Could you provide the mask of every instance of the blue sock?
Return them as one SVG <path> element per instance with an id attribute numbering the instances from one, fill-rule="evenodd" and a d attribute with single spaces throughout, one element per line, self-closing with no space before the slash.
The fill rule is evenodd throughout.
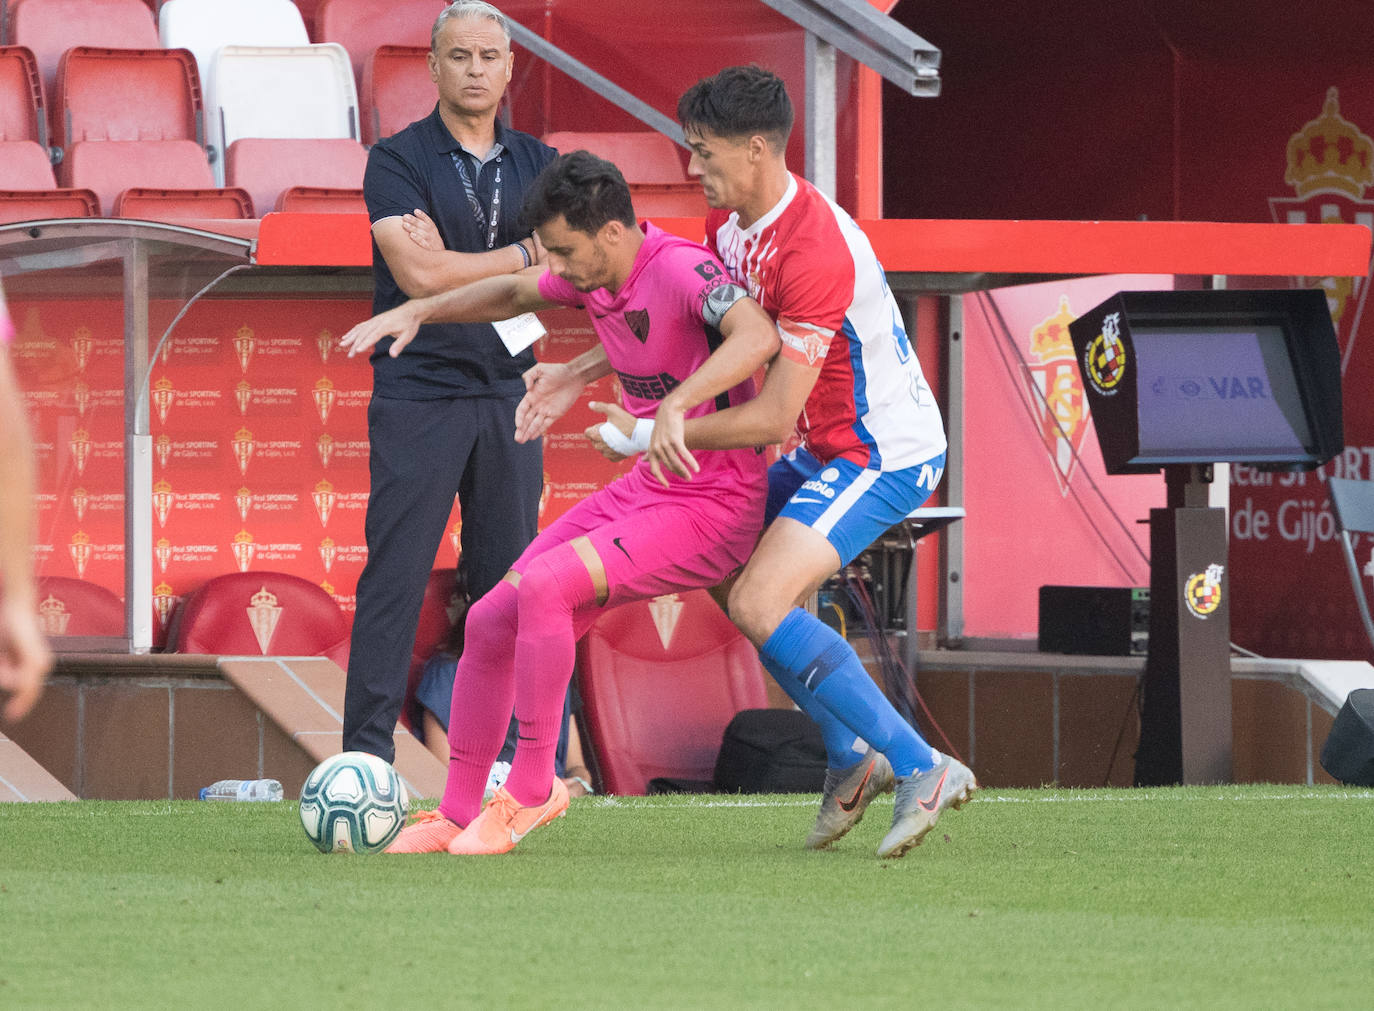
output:
<path id="1" fill-rule="evenodd" d="M 847 727 L 822 704 L 797 679 L 771 659 L 761 655 L 763 666 L 799 708 L 819 726 L 827 753 L 827 764 L 832 769 L 847 769 L 861 759 L 867 749 L 866 743 Z"/>
<path id="2" fill-rule="evenodd" d="M 935 757 L 929 746 L 896 711 L 869 676 L 852 648 L 836 631 L 802 609 L 793 608 L 759 650 L 766 666 L 792 696 L 787 680 L 795 680 L 798 689 L 808 693 L 853 733 L 888 757 L 896 775 L 903 776 L 934 767 Z"/>

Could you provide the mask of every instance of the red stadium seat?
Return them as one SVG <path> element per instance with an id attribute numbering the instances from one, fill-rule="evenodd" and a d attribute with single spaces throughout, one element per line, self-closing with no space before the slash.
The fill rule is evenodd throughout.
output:
<path id="1" fill-rule="evenodd" d="M 48 636 L 123 636 L 125 632 L 125 609 L 123 601 L 109 589 L 94 583 L 70 577 L 49 576 L 38 579 L 40 626 Z"/>
<path id="2" fill-rule="evenodd" d="M 303 186 L 352 189 L 361 188 L 368 153 L 359 141 L 344 138 L 244 138 L 234 142 L 229 148 L 226 163 L 226 183 L 231 186 L 239 186 L 250 191 L 256 213 L 259 217 L 274 209 L 281 192 L 295 186 Z"/>
<path id="3" fill-rule="evenodd" d="M 104 210 L 113 211 L 118 193 L 133 187 L 167 189 L 214 189 L 214 179 L 203 149 L 192 140 L 168 140 L 163 141 L 89 141 L 74 143 L 59 167 L 59 181 L 67 186 L 88 188 L 97 192 Z"/>
<path id="4" fill-rule="evenodd" d="M 46 147 L 48 143 L 47 126 L 42 85 L 35 56 L 26 46 L 0 46 L 0 141 L 31 141 Z"/>
<path id="5" fill-rule="evenodd" d="M 0 224 L 29 221 L 99 216 L 99 203 L 95 193 L 88 189 L 51 189 L 47 190 L 0 190 Z M 5 156 L 0 151 L 0 159 Z"/>
<path id="6" fill-rule="evenodd" d="M 295 4 L 308 31 L 311 42 L 325 41 L 318 36 L 316 28 L 318 15 L 317 13 L 320 0 L 295 0 Z"/>
<path id="7" fill-rule="evenodd" d="M 92 46 L 139 49 L 155 49 L 160 47 L 156 25 L 149 8 L 142 0 L 25 0 L 21 3 L 10 0 L 8 42 L 29 47 L 35 54 L 46 96 L 55 96 L 57 70 L 62 53 L 74 46 Z M 53 137 L 60 136 L 61 130 L 54 128 L 50 132 Z"/>
<path id="8" fill-rule="evenodd" d="M 676 183 L 631 183 L 630 188 L 633 203 L 637 216 L 644 218 L 673 217 L 704 217 L 708 209 L 704 193 L 699 183 L 694 182 Z"/>
<path id="9" fill-rule="evenodd" d="M 99 216 L 99 206 L 96 194 L 89 189 L 57 189 L 51 164 L 45 147 L 32 140 L 0 140 L 0 223 L 63 218 Z"/>
<path id="10" fill-rule="evenodd" d="M 740 710 L 767 707 L 764 675 L 753 645 L 738 632 L 706 592 L 699 590 L 620 606 L 600 618 L 577 648 L 584 724 L 607 793 L 627 795 L 645 794 L 649 780 L 660 777 L 710 781 L 727 723 Z"/>
<path id="11" fill-rule="evenodd" d="M 275 210 L 284 212 L 325 213 L 367 213 L 363 190 L 359 188 L 292 186 L 282 192 L 276 201 Z"/>
<path id="12" fill-rule="evenodd" d="M 324 656 L 346 669 L 349 644 L 348 624 L 336 601 L 320 586 L 300 577 L 278 572 L 230 573 L 211 579 L 188 597 L 179 610 L 171 650 L 182 653 L 225 655 Z"/>
<path id="13" fill-rule="evenodd" d="M 160 221 L 186 219 L 245 219 L 254 217 L 250 196 L 247 191 L 240 188 L 208 189 L 158 189 L 135 187 L 122 191 L 114 201 L 112 217 Z"/>
<path id="14" fill-rule="evenodd" d="M 33 190 L 52 189 L 56 185 L 53 171 L 46 148 L 31 140 L 0 140 L 0 188 L 19 190 Z"/>
<path id="15" fill-rule="evenodd" d="M 63 54 L 58 71 L 55 104 L 63 128 L 54 141 L 64 148 L 75 142 L 96 140 L 129 141 L 187 139 L 203 144 L 203 106 L 194 57 L 185 49 L 120 50 L 76 46 Z"/>
<path id="16" fill-rule="evenodd" d="M 364 60 L 359 92 L 359 100 L 363 142 L 370 145 L 397 132 L 416 120 L 424 118 L 434 107 L 436 100 L 436 88 L 430 77 L 428 65 L 429 46 L 381 45 L 368 54 Z"/>
<path id="17" fill-rule="evenodd" d="M 615 164 L 630 185 L 642 183 L 664 184 L 689 182 L 678 145 L 668 137 L 655 131 L 607 132 L 586 132 L 558 131 L 543 136 L 544 142 L 563 153 L 584 149 Z"/>
<path id="18" fill-rule="evenodd" d="M 334 42 L 343 45 L 351 55 L 355 77 L 361 79 L 365 58 L 377 46 L 386 44 L 429 48 L 433 23 L 444 5 L 433 0 L 321 0 L 316 11 L 314 36 L 317 42 Z"/>

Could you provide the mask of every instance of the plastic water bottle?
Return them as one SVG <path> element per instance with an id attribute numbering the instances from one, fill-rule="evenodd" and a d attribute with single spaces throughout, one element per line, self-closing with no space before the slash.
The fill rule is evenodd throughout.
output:
<path id="1" fill-rule="evenodd" d="M 280 782 L 274 779 L 260 779 L 256 780 L 220 780 L 199 791 L 200 800 L 225 801 L 281 801 L 283 797 L 283 790 Z"/>

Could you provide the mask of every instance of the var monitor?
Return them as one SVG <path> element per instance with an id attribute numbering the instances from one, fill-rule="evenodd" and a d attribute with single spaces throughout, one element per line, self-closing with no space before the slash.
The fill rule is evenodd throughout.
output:
<path id="1" fill-rule="evenodd" d="M 1148 473 L 1172 464 L 1243 463 L 1266 469 L 1314 469 L 1343 449 L 1339 347 L 1324 293 L 1318 289 L 1120 292 L 1070 324 L 1070 332 L 1106 470 L 1110 474 Z"/>

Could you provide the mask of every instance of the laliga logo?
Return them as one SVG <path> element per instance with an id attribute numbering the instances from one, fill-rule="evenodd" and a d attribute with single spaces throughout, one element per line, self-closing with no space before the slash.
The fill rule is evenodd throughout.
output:
<path id="1" fill-rule="evenodd" d="M 235 494 L 235 498 L 236 506 L 240 514 L 241 522 L 246 523 L 247 515 L 252 505 L 252 492 L 246 487 L 241 487 Z"/>
<path id="2" fill-rule="evenodd" d="M 255 553 L 255 547 L 252 535 L 243 529 L 235 536 L 232 543 L 232 552 L 241 573 L 247 571 Z"/>
<path id="3" fill-rule="evenodd" d="M 152 400 L 157 409 L 160 423 L 165 424 L 170 407 L 175 397 L 175 392 L 172 382 L 164 376 L 154 383 L 152 389 Z"/>
<path id="4" fill-rule="evenodd" d="M 175 501 L 175 497 L 170 483 L 163 479 L 159 479 L 153 486 L 152 500 L 155 512 L 159 521 L 159 525 L 165 525 L 168 516 Z"/>
<path id="5" fill-rule="evenodd" d="M 84 487 L 78 487 L 72 491 L 71 499 L 78 523 L 83 522 L 89 496 L 87 491 Z"/>
<path id="6" fill-rule="evenodd" d="M 171 613 L 177 601 L 173 588 L 166 582 L 161 582 L 154 589 L 154 606 L 159 618 L 160 626 L 165 629 Z"/>
<path id="7" fill-rule="evenodd" d="M 323 479 L 315 485 L 312 494 L 312 498 L 322 526 L 327 527 L 328 520 L 337 497 L 332 484 L 327 479 Z"/>
<path id="8" fill-rule="evenodd" d="M 78 371 L 84 371 L 89 361 L 93 345 L 90 330 L 84 326 L 79 328 L 75 331 L 72 341 L 72 345 L 76 360 Z"/>
<path id="9" fill-rule="evenodd" d="M 69 445 L 74 460 L 78 475 L 83 475 L 90 449 L 90 439 L 88 431 L 82 427 L 72 433 Z"/>
<path id="10" fill-rule="evenodd" d="M 318 380 L 314 387 L 313 396 L 322 424 L 327 422 L 336 398 L 335 386 L 329 378 L 325 377 Z"/>
<path id="11" fill-rule="evenodd" d="M 1190 575 L 1185 583 L 1184 598 L 1189 611 L 1196 617 L 1203 620 L 1216 611 L 1222 600 L 1222 590 L 1220 581 L 1224 568 L 1217 564 L 1211 564 L 1203 572 Z"/>
<path id="12" fill-rule="evenodd" d="M 332 538 L 326 537 L 320 542 L 319 549 L 320 554 L 324 568 L 327 574 L 331 571 L 333 562 L 336 554 L 336 546 Z"/>
<path id="13" fill-rule="evenodd" d="M 1084 354 L 1084 372 L 1096 391 L 1103 396 L 1114 396 L 1126 368 L 1124 346 L 1119 335 L 1120 313 L 1112 313 L 1104 319 L 1101 333 L 1090 342 Z"/>
<path id="14" fill-rule="evenodd" d="M 682 612 L 685 606 L 676 592 L 652 598 L 648 604 L 655 627 L 665 652 L 669 649 Z"/>
<path id="15" fill-rule="evenodd" d="M 38 621 L 41 632 L 48 636 L 60 636 L 65 635 L 71 616 L 64 603 L 50 594 L 38 606 Z"/>
<path id="16" fill-rule="evenodd" d="M 168 539 L 164 537 L 156 541 L 155 550 L 155 555 L 159 564 L 160 571 L 164 574 L 170 561 L 171 553 L 171 545 Z"/>
<path id="17" fill-rule="evenodd" d="M 322 433 L 317 440 L 317 449 L 322 462 L 322 466 L 327 467 L 334 452 L 334 440 L 332 436 L 327 433 Z"/>
<path id="18" fill-rule="evenodd" d="M 278 605 L 278 598 L 263 587 L 250 598 L 250 605 L 246 610 L 255 637 L 263 654 L 267 655 L 270 642 L 284 609 Z"/>
<path id="19" fill-rule="evenodd" d="M 1374 183 L 1374 141 L 1340 113 L 1338 88 L 1327 89 L 1321 116 L 1308 122 L 1287 140 L 1285 182 L 1293 187 L 1297 197 L 1269 198 L 1271 216 L 1278 223 L 1355 223 L 1374 229 L 1374 201 L 1364 199 L 1367 188 Z M 1342 372 L 1348 365 L 1368 292 L 1367 278 L 1327 277 L 1296 278 L 1294 284 L 1300 287 L 1318 287 L 1325 290 L 1329 308 L 1342 345 Z"/>
<path id="20" fill-rule="evenodd" d="M 234 340 L 233 345 L 243 374 L 246 374 L 256 342 L 253 329 L 246 325 L 240 327 Z"/>
<path id="21" fill-rule="evenodd" d="M 254 445 L 252 433 L 245 428 L 240 428 L 233 437 L 233 450 L 242 476 L 246 474 L 246 470 L 252 456 Z"/>
<path id="22" fill-rule="evenodd" d="M 247 411 L 252 399 L 252 389 L 247 380 L 240 380 L 235 387 L 235 397 L 241 416 L 246 415 Z"/>
<path id="23" fill-rule="evenodd" d="M 69 551 L 79 577 L 84 577 L 84 573 L 91 556 L 90 536 L 83 531 L 79 531 L 72 536 L 69 547 Z"/>

